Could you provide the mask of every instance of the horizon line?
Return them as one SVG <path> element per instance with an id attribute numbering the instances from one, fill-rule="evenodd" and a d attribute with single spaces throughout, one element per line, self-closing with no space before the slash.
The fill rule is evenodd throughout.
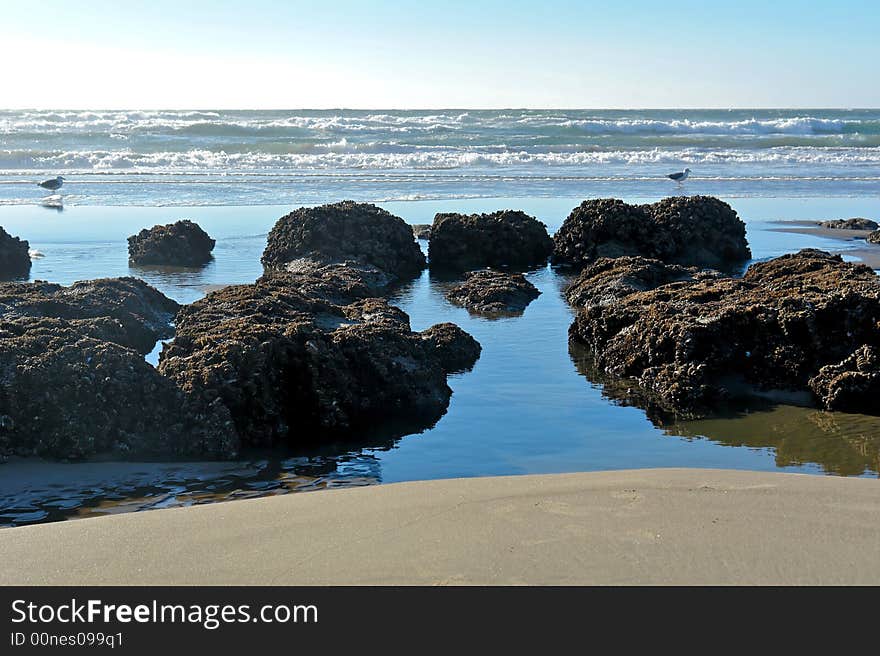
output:
<path id="1" fill-rule="evenodd" d="M 435 106 L 427 107 L 351 107 L 337 106 L 315 107 L 174 107 L 131 106 L 121 107 L 49 107 L 25 106 L 1 107 L 0 111 L 285 111 L 294 112 L 317 111 L 545 111 L 727 111 L 782 111 L 803 110 L 826 111 L 880 111 L 880 107 L 840 106 L 793 106 L 706 106 L 668 107 L 652 106 L 556 107 L 552 106 L 540 107 L 516 106 L 494 107 Z"/>

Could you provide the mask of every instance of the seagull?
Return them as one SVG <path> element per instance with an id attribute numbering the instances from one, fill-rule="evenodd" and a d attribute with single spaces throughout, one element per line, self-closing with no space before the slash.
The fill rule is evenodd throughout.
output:
<path id="1" fill-rule="evenodd" d="M 52 191 L 56 191 L 62 187 L 65 178 L 59 175 L 55 178 L 46 180 L 37 184 L 41 187 L 48 190 Z"/>
<path id="2" fill-rule="evenodd" d="M 678 172 L 667 175 L 668 178 L 675 181 L 680 185 L 687 179 L 691 171 L 689 168 L 685 168 L 683 172 Z"/>

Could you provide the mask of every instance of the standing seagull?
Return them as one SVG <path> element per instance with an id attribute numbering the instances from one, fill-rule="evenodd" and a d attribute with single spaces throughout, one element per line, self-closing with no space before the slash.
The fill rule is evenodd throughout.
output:
<path id="1" fill-rule="evenodd" d="M 691 171 L 689 168 L 685 168 L 683 172 L 678 172 L 667 175 L 668 178 L 675 181 L 680 185 L 687 179 Z"/>
<path id="2" fill-rule="evenodd" d="M 46 180 L 37 184 L 41 187 L 48 190 L 52 191 L 56 191 L 62 187 L 65 178 L 59 175 L 55 178 Z"/>

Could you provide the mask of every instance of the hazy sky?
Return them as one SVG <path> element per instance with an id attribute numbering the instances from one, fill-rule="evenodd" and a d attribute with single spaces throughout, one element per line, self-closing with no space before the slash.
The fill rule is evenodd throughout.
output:
<path id="1" fill-rule="evenodd" d="M 799 1 L 789 0 L 689 1 L 652 2 L 619 0 L 615 2 L 548 0 L 529 2 L 515 0 L 322 2 L 270 0 L 192 2 L 188 0 L 38 1 L 0 0 L 0 107 L 117 108 L 193 108 L 682 107 L 880 107 L 880 4 L 877 0 Z"/>

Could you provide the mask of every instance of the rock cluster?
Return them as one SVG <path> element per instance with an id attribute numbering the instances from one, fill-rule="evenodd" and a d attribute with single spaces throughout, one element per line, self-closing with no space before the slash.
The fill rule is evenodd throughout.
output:
<path id="1" fill-rule="evenodd" d="M 11 278 L 24 277 L 29 274 L 31 266 L 31 260 L 29 254 L 29 242 L 10 235 L 0 226 L 0 278 Z"/>
<path id="2" fill-rule="evenodd" d="M 572 340 L 588 347 L 600 371 L 615 377 L 632 379 L 642 394 L 659 407 L 682 416 L 701 416 L 725 401 L 743 394 L 778 392 L 810 394 L 824 407 L 845 407 L 862 412 L 877 413 L 880 405 L 865 402 L 870 395 L 860 393 L 877 361 L 864 349 L 877 347 L 880 340 L 880 278 L 867 266 L 843 262 L 841 258 L 819 251 L 807 250 L 753 265 L 741 279 L 678 269 L 663 270 L 665 265 L 636 258 L 613 262 L 601 260 L 584 270 L 571 289 L 581 307 L 569 333 Z"/>
<path id="3" fill-rule="evenodd" d="M 867 235 L 866 240 L 869 243 L 876 244 L 880 244 L 880 230 L 875 230 Z"/>
<path id="4" fill-rule="evenodd" d="M 237 452 L 238 442 L 224 408 L 207 406 L 185 395 L 177 386 L 144 361 L 143 354 L 151 349 L 157 338 L 172 334 L 168 322 L 178 305 L 135 278 L 81 282 L 66 288 L 45 283 L 0 284 L 0 426 L 0 459 L 12 454 L 72 459 L 85 458 L 99 453 L 125 457 L 147 456 L 230 457 Z"/>
<path id="5" fill-rule="evenodd" d="M 432 268 L 464 271 L 489 267 L 509 267 L 523 269 L 541 266 L 545 263 L 553 248 L 553 243 L 543 223 L 520 211 L 505 210 L 486 214 L 437 214 L 432 225 L 429 246 L 429 261 Z"/>
<path id="6" fill-rule="evenodd" d="M 853 230 L 877 230 L 880 226 L 876 221 L 864 218 L 851 218 L 849 219 L 842 219 L 828 220 L 819 222 L 819 226 L 830 229 Z"/>
<path id="7" fill-rule="evenodd" d="M 381 299 L 366 297 L 369 285 L 353 287 L 349 299 L 337 289 L 326 294 L 326 276 L 303 271 L 266 277 L 254 284 L 226 287 L 185 308 L 177 316 L 177 338 L 162 351 L 158 370 L 206 405 L 218 402 L 229 411 L 240 439 L 247 445 L 299 444 L 349 436 L 359 431 L 373 431 L 383 425 L 431 426 L 445 412 L 451 393 L 445 378 L 452 370 L 472 366 L 478 352 L 459 359 L 460 343 L 471 339 L 457 327 L 434 328 L 419 334 L 410 330 L 408 315 Z"/>
<path id="8" fill-rule="evenodd" d="M 426 263 L 407 223 L 374 205 L 345 202 L 313 208 L 302 208 L 280 219 L 271 232 L 262 260 L 268 272 L 254 284 L 225 287 L 184 308 L 176 316 L 176 337 L 160 354 L 159 371 L 203 407 L 221 406 L 228 415 L 243 446 L 264 446 L 302 444 L 360 436 L 408 432 L 429 427 L 445 412 L 451 393 L 445 377 L 450 373 L 471 368 L 481 352 L 477 342 L 454 324 L 440 324 L 420 333 L 411 330 L 408 316 L 382 298 L 393 284 L 418 273 Z"/>
<path id="9" fill-rule="evenodd" d="M 290 263 L 302 258 L 331 262 L 351 261 L 375 267 L 389 275 L 403 280 L 416 276 L 425 266 L 425 258 L 414 238 L 412 228 L 401 219 L 374 205 L 345 201 L 311 208 L 303 207 L 279 219 L 269 234 L 267 246 L 262 257 L 262 263 L 268 270 L 284 270 Z"/>
<path id="10" fill-rule="evenodd" d="M 467 308 L 471 313 L 491 316 L 520 315 L 531 302 L 541 294 L 521 273 L 509 273 L 492 270 L 482 270 L 466 274 L 464 281 L 449 288 L 445 295 L 450 302 Z"/>
<path id="11" fill-rule="evenodd" d="M 139 233 L 128 238 L 129 259 L 132 264 L 144 265 L 201 266 L 211 259 L 211 254 L 216 242 L 201 227 L 189 220 L 182 220 L 171 224 L 155 226 L 149 229 L 143 229 Z"/>
<path id="12" fill-rule="evenodd" d="M 553 264 L 581 269 L 602 257 L 641 256 L 660 260 L 666 263 L 731 270 L 740 266 L 751 257 L 745 234 L 745 225 L 729 205 L 713 197 L 694 196 L 690 197 L 671 197 L 649 205 L 631 205 L 617 199 L 603 199 L 587 200 L 573 210 L 554 237 Z"/>

